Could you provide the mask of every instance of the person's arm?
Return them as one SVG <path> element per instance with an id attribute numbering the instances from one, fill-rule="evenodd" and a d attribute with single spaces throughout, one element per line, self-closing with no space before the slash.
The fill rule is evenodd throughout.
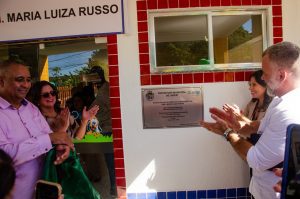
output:
<path id="1" fill-rule="evenodd" d="M 75 135 L 75 139 L 80 140 L 84 138 L 86 131 L 86 127 L 88 123 L 88 120 L 81 120 L 81 122 L 79 126 L 76 130 Z"/>
<path id="2" fill-rule="evenodd" d="M 282 162 L 284 157 L 285 142 L 287 127 L 290 124 L 299 121 L 298 117 L 299 115 L 298 110 L 293 110 L 292 108 L 288 109 L 285 108 L 286 104 L 281 105 L 281 104 L 268 110 L 264 118 L 261 122 L 261 125 L 259 131 L 262 131 L 262 134 L 255 146 L 250 149 L 247 155 L 247 161 L 250 167 L 260 171 L 269 169 Z"/>
<path id="3" fill-rule="evenodd" d="M 52 147 L 51 141 L 48 134 L 41 134 L 41 135 L 29 138 L 20 142 L 10 142 L 8 138 L 5 135 L 5 134 L 1 128 L 0 131 L 0 148 L 2 149 L 12 157 L 15 166 L 22 164 L 25 162 L 32 160 L 49 151 Z"/>
<path id="4" fill-rule="evenodd" d="M 230 132 L 227 138 L 228 141 L 236 152 L 243 160 L 247 161 L 247 154 L 249 150 L 253 145 L 249 142 L 240 136 L 239 135 L 239 134 L 233 131 L 231 134 Z"/>
<path id="5" fill-rule="evenodd" d="M 236 152 L 242 159 L 246 161 L 247 159 L 247 154 L 249 150 L 253 145 L 243 138 L 236 132 L 233 129 L 227 136 L 226 138 Z M 223 126 L 218 123 L 210 123 L 203 121 L 200 122 L 200 123 L 202 127 L 206 128 L 206 129 L 215 133 L 219 135 L 223 135 L 226 130 L 226 127 Z"/>
<path id="6" fill-rule="evenodd" d="M 99 106 L 97 105 L 95 105 L 87 111 L 85 106 L 82 113 L 82 118 L 81 123 L 77 130 L 76 129 L 75 138 L 79 140 L 83 139 L 86 132 L 86 128 L 88 121 L 96 115 L 99 109 Z"/>
<path id="7" fill-rule="evenodd" d="M 43 154 L 47 153 L 54 145 L 64 145 L 59 150 L 63 153 L 61 158 L 58 152 L 58 159 L 57 163 L 60 163 L 68 156 L 70 149 L 74 149 L 74 145 L 71 140 L 65 132 L 52 132 L 46 120 L 39 110 L 39 109 L 30 102 L 22 109 L 23 123 L 24 126 L 20 125 L 16 125 L 16 128 L 7 128 L 7 125 L 10 127 L 14 126 L 14 120 L 19 116 L 15 115 L 10 115 L 12 116 L 2 118 L 2 124 L 6 124 L 6 125 L 0 125 L 0 148 L 4 149 L 13 159 L 15 165 L 23 164 L 23 163 L 34 159 L 38 157 Z M 18 135 L 21 135 L 20 139 L 18 139 Z M 18 133 L 13 132 L 17 131 Z"/>
<path id="8" fill-rule="evenodd" d="M 233 130 L 228 128 L 226 121 L 213 114 L 210 116 L 217 122 L 211 123 L 203 121 L 200 122 L 201 126 L 207 129 L 208 130 L 213 132 L 219 135 L 226 136 L 227 141 L 230 142 L 230 143 L 233 148 L 242 159 L 245 160 L 247 159 L 247 154 L 249 150 L 253 145 L 243 138 L 236 132 Z M 227 130 L 227 135 L 224 135 L 224 134 Z"/>
<path id="9" fill-rule="evenodd" d="M 60 131 L 67 132 L 68 127 L 69 129 L 70 123 L 70 112 L 68 108 L 67 107 L 63 109 L 62 109 L 60 113 L 58 115 L 56 119 L 56 125 L 55 123 L 56 128 L 55 130 L 53 129 L 51 130 L 56 131 Z"/>
<path id="10" fill-rule="evenodd" d="M 238 133 L 238 134 L 246 136 L 257 133 L 260 123 L 261 122 L 257 120 L 255 121 L 251 121 L 245 124 L 242 128 L 237 131 Z"/>

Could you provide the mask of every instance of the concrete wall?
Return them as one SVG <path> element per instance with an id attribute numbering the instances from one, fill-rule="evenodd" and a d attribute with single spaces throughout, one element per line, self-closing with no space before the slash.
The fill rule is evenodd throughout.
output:
<path id="1" fill-rule="evenodd" d="M 300 1 L 296 0 L 297 1 L 286 0 L 282 0 L 282 9 L 283 29 L 283 39 L 287 41 L 291 41 L 297 43 L 299 46 L 300 44 L 300 19 L 299 21 L 300 15 L 300 11 L 299 13 L 300 7 Z"/>
<path id="2" fill-rule="evenodd" d="M 128 11 L 129 29 L 127 34 L 118 36 L 119 69 L 120 85 L 120 93 L 122 112 L 122 123 L 124 152 L 127 192 L 168 191 L 184 190 L 228 188 L 237 187 L 247 187 L 249 183 L 249 170 L 246 164 L 238 157 L 229 144 L 222 137 L 212 134 L 200 127 L 186 128 L 150 129 L 143 129 L 142 116 L 141 88 L 155 87 L 153 86 L 144 87 L 140 86 L 140 73 L 138 51 L 137 18 L 136 13 L 136 2 L 133 1 L 128 3 Z M 248 87 L 246 82 L 234 82 L 230 83 L 214 83 L 194 84 L 190 86 L 202 86 L 204 94 L 204 114 L 205 120 L 211 120 L 207 109 L 212 106 L 216 106 L 220 107 L 227 102 L 232 103 L 234 102 L 243 107 L 250 98 Z M 164 87 L 170 86 L 174 87 L 179 85 L 164 85 Z"/>
<path id="3" fill-rule="evenodd" d="M 212 134 L 200 127 L 186 128 L 150 129 L 143 129 L 142 118 L 141 88 L 158 87 L 160 86 L 140 86 L 140 70 L 138 53 L 138 43 L 136 7 L 136 1 L 128 1 L 127 34 L 118 36 L 119 69 L 121 102 L 122 112 L 122 122 L 125 168 L 127 189 L 127 193 L 132 193 L 189 190 L 202 190 L 243 187 L 248 187 L 249 181 L 249 171 L 246 163 L 239 158 L 229 145 L 222 137 Z M 202 86 L 204 94 L 204 116 L 205 120 L 211 120 L 207 109 L 212 106 L 216 106 L 220 107 L 225 103 L 235 103 L 242 107 L 246 104 L 250 97 L 248 90 L 247 82 L 232 82 L 228 83 L 214 83 L 190 84 L 190 86 Z M 283 40 L 291 41 L 300 45 L 300 22 L 295 19 L 299 19 L 300 1 L 282 0 L 282 8 Z M 165 85 L 162 87 L 174 87 L 182 85 Z M 279 33 L 276 37 L 280 37 Z"/>

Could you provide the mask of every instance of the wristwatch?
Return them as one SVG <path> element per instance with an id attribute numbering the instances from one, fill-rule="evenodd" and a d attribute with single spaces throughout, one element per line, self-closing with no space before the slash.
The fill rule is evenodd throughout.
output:
<path id="1" fill-rule="evenodd" d="M 229 138 L 228 137 L 231 132 L 232 132 L 234 131 L 230 128 L 227 128 L 223 134 L 224 138 L 228 141 L 229 141 Z"/>

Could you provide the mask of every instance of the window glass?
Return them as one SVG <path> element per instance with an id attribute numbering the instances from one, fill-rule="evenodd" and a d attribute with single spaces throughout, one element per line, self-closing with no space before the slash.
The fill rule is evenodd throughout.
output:
<path id="1" fill-rule="evenodd" d="M 86 77 L 92 66 L 96 65 L 102 67 L 106 75 L 108 74 L 107 47 L 106 43 L 95 43 L 94 39 L 92 38 L 90 39 L 75 40 L 45 43 L 44 49 L 40 49 L 39 54 L 39 58 L 40 62 L 39 67 L 40 74 L 40 79 L 46 80 L 51 82 L 58 87 L 59 93 L 59 97 L 61 101 L 61 105 L 64 106 L 66 105 L 66 101 L 71 97 L 71 95 L 79 91 L 84 87 L 93 83 Z M 97 88 L 95 85 L 95 94 Z"/>
<path id="2" fill-rule="evenodd" d="M 80 156 L 82 166 L 87 176 L 101 195 L 107 196 L 116 194 L 114 167 L 113 145 L 112 143 L 113 139 L 112 132 L 108 132 L 108 127 L 103 125 L 104 121 L 106 122 L 111 119 L 108 105 L 105 100 L 109 99 L 109 87 L 100 85 L 100 79 L 99 75 L 91 72 L 91 68 L 96 65 L 102 67 L 105 79 L 108 81 L 108 59 L 106 38 L 79 38 L 74 40 L 54 41 L 39 44 L 38 42 L 30 44 L 26 43 L 20 44 L 12 44 L 0 46 L 0 62 L 9 58 L 16 59 L 20 59 L 30 66 L 33 82 L 40 80 L 50 81 L 58 89 L 58 99 L 61 107 L 68 107 L 71 115 L 70 122 L 74 122 L 68 129 L 68 133 L 72 135 L 70 131 L 74 129 L 73 136 L 81 122 L 81 113 L 84 106 L 89 107 L 91 103 L 97 100 L 105 109 L 95 118 L 91 118 L 84 129 L 87 129 L 82 140 L 73 139 L 76 146 L 76 151 Z M 99 182 L 102 174 L 109 177 L 101 179 L 101 183 L 109 185 L 111 183 L 111 189 L 101 189 Z M 54 102 L 49 97 L 54 95 L 49 92 L 45 96 L 46 106 Z M 101 159 L 103 150 L 105 153 L 105 158 Z M 51 122 L 56 117 L 49 117 Z M 94 99 L 99 96 L 102 97 Z"/>
<path id="3" fill-rule="evenodd" d="M 261 55 L 263 51 L 267 46 L 267 41 L 269 41 L 267 27 L 267 9 L 256 10 L 232 10 L 228 11 L 220 10 L 215 10 L 186 12 L 161 12 L 155 11 L 149 13 L 149 35 L 150 55 L 151 73 L 191 71 L 199 71 L 231 69 L 257 68 L 261 67 Z"/>
<path id="4" fill-rule="evenodd" d="M 216 16 L 212 17 L 213 33 L 214 58 L 215 64 L 242 63 L 253 63 L 261 61 L 261 57 L 263 46 L 262 28 L 262 24 L 261 15 L 230 15 L 226 16 Z"/>
<path id="5" fill-rule="evenodd" d="M 195 16 L 173 16 L 159 17 L 155 18 L 155 37 L 156 55 L 157 67 L 164 66 L 176 66 L 197 65 L 204 61 L 201 60 L 209 60 L 208 47 L 208 36 L 207 17 L 202 15 L 197 15 Z"/>

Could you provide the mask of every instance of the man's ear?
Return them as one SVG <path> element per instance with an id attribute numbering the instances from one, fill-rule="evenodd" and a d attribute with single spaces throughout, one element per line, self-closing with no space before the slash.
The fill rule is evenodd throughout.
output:
<path id="1" fill-rule="evenodd" d="M 287 77 L 288 73 L 287 71 L 283 69 L 279 69 L 279 79 L 280 81 L 284 81 Z"/>

